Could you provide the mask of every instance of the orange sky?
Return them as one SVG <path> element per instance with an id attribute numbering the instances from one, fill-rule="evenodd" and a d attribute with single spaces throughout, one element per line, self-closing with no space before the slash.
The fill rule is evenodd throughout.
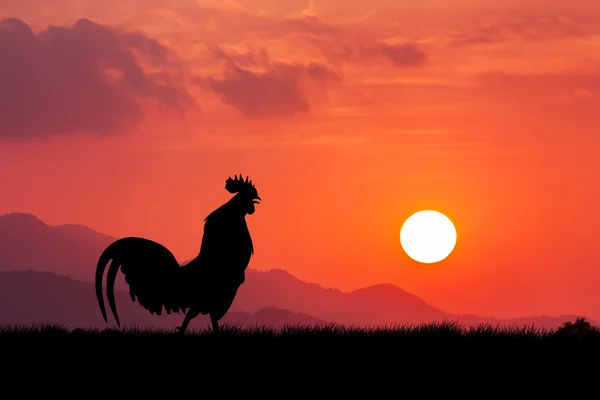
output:
<path id="1" fill-rule="evenodd" d="M 283 268 L 303 279 L 346 290 L 389 281 L 448 311 L 505 317 L 538 314 L 580 313 L 599 319 L 600 248 L 594 238 L 600 219 L 600 163 L 596 158 L 600 142 L 600 11 L 593 0 L 513 0 L 500 2 L 489 0 L 427 0 L 419 2 L 371 0 L 168 0 L 97 1 L 91 0 L 0 0 L 0 17 L 11 18 L 0 25 L 0 214 L 18 211 L 34 213 L 49 224 L 82 223 L 114 236 L 139 235 L 164 243 L 181 261 L 197 255 L 205 215 L 231 197 L 223 188 L 228 175 L 249 174 L 264 201 L 248 219 L 257 251 L 251 269 Z M 412 212 L 430 207 L 446 213 L 459 228 L 456 252 L 441 264 L 425 266 L 409 261 L 397 240 L 401 224 Z"/>

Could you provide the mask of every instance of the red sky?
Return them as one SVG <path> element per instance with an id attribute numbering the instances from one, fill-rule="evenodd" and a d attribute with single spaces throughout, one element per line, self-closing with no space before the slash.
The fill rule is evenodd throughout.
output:
<path id="1" fill-rule="evenodd" d="M 600 319 L 600 249 L 595 238 L 600 221 L 600 161 L 596 158 L 600 140 L 600 10 L 593 0 L 424 0 L 419 2 L 371 0 L 168 0 L 97 1 L 93 0 L 0 0 L 0 128 L 0 214 L 18 211 L 36 214 L 48 224 L 81 223 L 115 236 L 143 236 L 163 243 L 182 261 L 197 255 L 205 216 L 231 197 L 224 189 L 225 178 L 240 173 L 251 176 L 263 200 L 256 213 L 247 218 L 257 249 L 250 268 L 261 269 L 284 268 L 301 279 L 347 290 L 383 282 L 393 283 L 448 311 L 505 317 L 538 314 L 580 313 Z M 445 212 L 455 223 L 459 232 L 456 250 L 446 261 L 429 267 L 409 261 L 399 245 L 399 228 L 410 214 L 425 207 Z"/>

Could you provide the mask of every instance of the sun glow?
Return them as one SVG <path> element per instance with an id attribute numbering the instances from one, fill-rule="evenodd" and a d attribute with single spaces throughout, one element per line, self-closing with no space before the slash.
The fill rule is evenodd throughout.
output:
<path id="1" fill-rule="evenodd" d="M 457 241 L 457 235 L 456 230 L 451 220 L 446 216 L 439 212 L 431 210 L 424 210 L 411 215 L 404 223 L 400 232 L 400 238 L 401 246 L 409 257 L 417 262 L 429 264 L 439 262 L 448 257 L 454 249 Z"/>

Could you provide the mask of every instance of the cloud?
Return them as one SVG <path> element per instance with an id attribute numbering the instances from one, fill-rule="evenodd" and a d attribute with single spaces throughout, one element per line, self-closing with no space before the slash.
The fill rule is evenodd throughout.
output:
<path id="1" fill-rule="evenodd" d="M 111 134 L 135 129 L 143 118 L 143 107 L 141 101 L 151 100 L 157 102 L 160 108 L 183 113 L 186 109 L 195 105 L 194 101 L 180 85 L 176 72 L 180 67 L 173 55 L 157 41 L 136 32 L 122 31 L 98 24 L 86 19 L 78 19 L 72 27 L 50 26 L 37 34 L 24 21 L 14 18 L 0 19 L 0 86 L 3 90 L 0 99 L 0 138 L 18 138 L 77 133 Z"/>
<path id="2" fill-rule="evenodd" d="M 305 15 L 298 17 L 291 17 L 283 19 L 274 30 L 278 36 L 286 36 L 291 40 L 302 41 L 319 49 L 326 58 L 337 65 L 350 62 L 356 65 L 367 65 L 383 60 L 398 68 L 419 67 L 427 62 L 427 54 L 421 46 L 414 42 L 392 38 L 388 40 L 381 38 L 373 38 L 371 32 L 365 32 L 348 25 L 337 25 L 323 21 L 319 16 Z"/>
<path id="3" fill-rule="evenodd" d="M 586 24 L 565 15 L 542 12 L 522 12 L 513 16 L 503 16 L 497 21 L 480 25 L 469 30 L 458 31 L 449 35 L 445 40 L 450 44 L 460 46 L 505 42 L 510 40 L 529 41 L 536 41 L 583 36 L 590 33 L 590 27 Z"/>
<path id="4" fill-rule="evenodd" d="M 218 46 L 213 49 L 215 56 L 225 61 L 224 75 L 222 79 L 217 79 L 212 77 L 200 78 L 197 82 L 217 94 L 225 103 L 237 109 L 245 116 L 253 118 L 270 117 L 287 117 L 310 110 L 310 90 L 317 88 L 323 92 L 329 84 L 337 82 L 341 79 L 339 75 L 327 67 L 318 63 L 298 64 L 271 61 L 269 55 L 264 49 L 257 52 L 249 51 L 245 53 L 228 53 Z"/>
<path id="5" fill-rule="evenodd" d="M 0 60 L 0 68 L 4 68 L 1 79 L 9 82 L 13 100 L 2 108 L 10 121 L 0 128 L 0 136 L 36 136 L 62 133 L 85 132 L 107 134 L 135 130 L 144 118 L 142 101 L 151 100 L 168 109 L 182 113 L 196 103 L 185 88 L 187 74 L 202 77 L 194 79 L 226 104 L 237 109 L 246 117 L 290 116 L 310 111 L 318 100 L 327 98 L 329 85 L 341 81 L 344 67 L 353 71 L 364 66 L 391 68 L 417 67 L 426 62 L 427 56 L 417 44 L 405 41 L 378 39 L 351 26 L 332 24 L 310 14 L 286 18 L 254 14 L 230 1 L 214 9 L 215 3 L 200 2 L 186 14 L 178 14 L 186 23 L 177 31 L 160 29 L 159 37 L 169 43 L 169 49 L 149 36 L 153 30 L 139 26 L 133 31 L 124 31 L 84 19 L 77 20 L 72 27 L 51 26 L 37 34 L 23 22 L 15 19 L 3 20 L 2 51 L 11 55 Z M 206 10 L 209 5 L 211 12 L 197 14 L 206 25 L 188 25 L 199 10 Z M 218 62 L 227 61 L 221 77 L 214 73 L 221 68 Z M 233 53 L 232 48 L 251 48 L 246 53 Z M 8 58 L 21 65 L 8 70 Z M 172 50 L 185 62 L 185 66 L 178 63 Z M 185 32 L 185 37 L 177 39 L 178 31 Z M 8 28 L 12 25 L 22 25 L 21 29 Z M 210 49 L 207 55 L 201 50 L 206 47 Z M 8 43 L 19 43 L 5 49 Z"/>
<path id="6" fill-rule="evenodd" d="M 415 43 L 389 44 L 382 42 L 369 41 L 360 44 L 357 48 L 358 48 L 356 59 L 360 59 L 364 61 L 381 57 L 388 59 L 395 67 L 416 67 L 425 63 L 427 56 Z"/>

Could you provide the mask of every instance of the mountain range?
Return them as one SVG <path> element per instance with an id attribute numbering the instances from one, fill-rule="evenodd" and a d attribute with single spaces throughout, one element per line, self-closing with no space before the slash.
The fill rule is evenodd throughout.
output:
<path id="1" fill-rule="evenodd" d="M 15 324 L 31 324 L 49 322 L 77 326 L 105 326 L 96 301 L 93 283 L 95 268 L 100 253 L 117 238 L 97 232 L 87 226 L 67 224 L 51 227 L 32 214 L 12 213 L 0 217 L 0 325 Z M 454 320 L 471 326 L 483 323 L 517 325 L 535 325 L 539 327 L 554 327 L 568 320 L 575 320 L 575 315 L 551 316 L 537 316 L 508 320 L 472 315 L 458 315 L 447 313 L 429 304 L 419 297 L 391 284 L 380 284 L 348 292 L 323 287 L 315 283 L 305 282 L 280 269 L 261 271 L 249 269 L 244 283 L 223 322 L 236 324 L 281 326 L 285 324 L 321 324 L 330 322 L 348 325 L 410 324 L 446 320 Z M 123 277 L 119 275 L 116 285 L 116 300 L 121 320 L 124 324 L 173 328 L 181 323 L 182 315 L 152 315 L 130 299 Z M 198 326 L 208 326 L 208 318 L 200 316 L 194 323 Z M 109 319 L 109 323 L 114 325 L 114 320 Z"/>

